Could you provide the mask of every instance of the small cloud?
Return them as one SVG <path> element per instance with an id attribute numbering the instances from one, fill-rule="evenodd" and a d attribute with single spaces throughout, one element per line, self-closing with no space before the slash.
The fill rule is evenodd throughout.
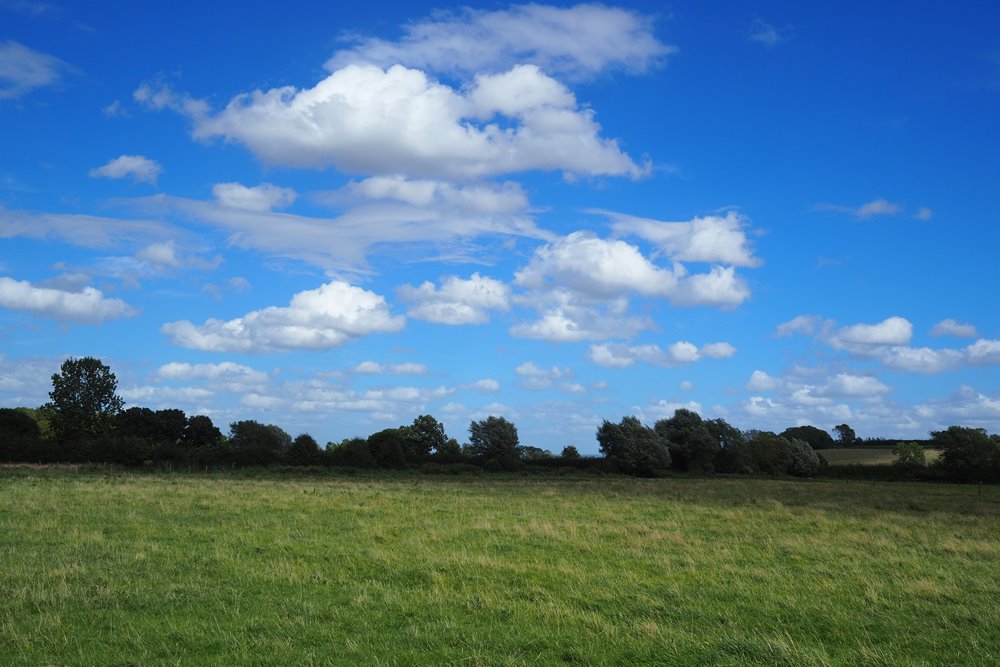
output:
<path id="1" fill-rule="evenodd" d="M 758 18 L 752 22 L 748 37 L 750 40 L 764 45 L 769 48 L 774 47 L 786 39 L 774 28 L 775 27 Z"/>
<path id="2" fill-rule="evenodd" d="M 245 278 L 241 276 L 235 276 L 227 281 L 228 286 L 233 290 L 237 292 L 243 292 L 249 290 L 251 287 L 251 283 Z"/>
<path id="3" fill-rule="evenodd" d="M 693 390 L 694 386 L 692 382 L 685 380 L 680 383 L 679 388 L 683 391 L 688 392 Z"/>
<path id="4" fill-rule="evenodd" d="M 879 198 L 855 207 L 835 204 L 819 204 L 814 207 L 814 210 L 835 212 L 848 214 L 860 220 L 866 220 L 876 216 L 882 216 L 895 215 L 902 211 L 902 206 L 883 198 Z"/>
<path id="5" fill-rule="evenodd" d="M 811 315 L 801 315 L 779 325 L 776 330 L 775 337 L 781 338 L 796 334 L 811 335 L 815 333 L 821 322 L 819 317 Z"/>
<path id="6" fill-rule="evenodd" d="M 109 118 L 122 117 L 128 117 L 129 113 L 127 109 L 124 108 L 119 100 L 116 100 L 111 103 L 102 109 L 102 114 Z"/>
<path id="7" fill-rule="evenodd" d="M 963 323 L 959 322 L 954 319 L 949 318 L 936 323 L 931 331 L 931 335 L 936 337 L 947 336 L 974 338 L 979 335 L 975 326 L 971 324 Z"/>
<path id="8" fill-rule="evenodd" d="M 926 207 L 922 207 L 917 210 L 914 216 L 917 220 L 924 221 L 928 221 L 932 219 L 934 215 L 932 209 Z"/>
<path id="9" fill-rule="evenodd" d="M 98 168 L 93 169 L 88 173 L 92 177 L 101 177 L 115 179 L 130 177 L 136 182 L 144 182 L 154 185 L 163 168 L 156 162 L 140 155 L 123 155 L 110 161 L 106 164 Z"/>
<path id="10" fill-rule="evenodd" d="M 14 41 L 2 41 L 0 45 L 0 100 L 19 98 L 35 89 L 58 83 L 63 73 L 69 68 L 65 62 L 53 56 L 32 49 Z"/>
<path id="11" fill-rule="evenodd" d="M 487 378 L 485 379 L 480 379 L 468 386 L 468 388 L 486 392 L 495 392 L 500 390 L 501 386 L 499 382 L 494 379 Z"/>
<path id="12" fill-rule="evenodd" d="M 254 187 L 248 187 L 238 183 L 219 183 L 213 186 L 213 194 L 219 204 L 226 207 L 254 211 L 268 211 L 289 206 L 297 199 L 297 194 L 293 189 L 279 187 L 269 183 L 263 183 Z"/>
<path id="13" fill-rule="evenodd" d="M 177 256 L 174 241 L 166 241 L 168 242 L 151 244 L 137 253 L 137 257 L 152 264 L 163 266 L 176 267 L 180 266 L 181 262 Z"/>

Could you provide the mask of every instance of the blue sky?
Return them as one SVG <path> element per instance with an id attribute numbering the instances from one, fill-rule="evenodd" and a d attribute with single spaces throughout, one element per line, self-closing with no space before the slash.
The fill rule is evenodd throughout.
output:
<path id="1" fill-rule="evenodd" d="M 1000 198 L 1000 10 L 990 3 L 627 3 L 614 5 L 391 3 L 195 3 L 97 5 L 0 0 L 0 406 L 36 406 L 46 401 L 51 375 L 68 356 L 97 356 L 113 367 L 127 405 L 180 408 L 224 424 L 249 417 L 334 442 L 433 414 L 462 442 L 470 420 L 496 413 L 516 422 L 523 444 L 595 452 L 599 422 L 634 413 L 649 424 L 683 406 L 748 429 L 850 423 L 861 436 L 918 437 L 952 423 L 1000 430 L 1000 316 L 997 305 Z"/>

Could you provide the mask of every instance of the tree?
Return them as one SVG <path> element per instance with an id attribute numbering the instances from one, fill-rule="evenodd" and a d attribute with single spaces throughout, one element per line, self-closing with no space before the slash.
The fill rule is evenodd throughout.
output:
<path id="1" fill-rule="evenodd" d="M 113 429 L 115 417 L 123 408 L 123 399 L 116 394 L 117 382 L 115 374 L 96 358 L 86 357 L 79 359 L 69 359 L 62 364 L 59 373 L 52 375 L 53 388 L 50 393 L 52 426 L 55 436 L 61 441 L 79 441 L 109 434 Z"/>
<path id="2" fill-rule="evenodd" d="M 245 420 L 231 423 L 230 428 L 230 442 L 234 451 L 236 462 L 242 465 L 265 465 L 275 462 L 280 458 L 282 453 L 291 447 L 292 441 L 291 437 L 281 428 L 271 424 L 265 425 L 252 420 Z"/>
<path id="3" fill-rule="evenodd" d="M 749 449 L 754 470 L 770 475 L 781 475 L 787 473 L 791 464 L 792 456 L 792 445 L 787 439 L 768 431 L 758 431 L 751 434 L 749 438 Z"/>
<path id="4" fill-rule="evenodd" d="M 390 428 L 371 434 L 367 440 L 368 447 L 378 466 L 384 468 L 403 468 L 406 462 L 404 451 L 404 447 L 406 440 L 404 429 L 396 428 Z"/>
<path id="5" fill-rule="evenodd" d="M 41 432 L 37 423 L 30 415 L 20 409 L 0 408 L 0 461 L 18 462 L 31 461 L 41 437 Z"/>
<path id="6" fill-rule="evenodd" d="M 308 434 L 299 434 L 293 441 L 291 446 L 288 450 L 286 455 L 287 461 L 290 465 L 310 465 L 317 462 L 320 454 L 319 446 L 313 437 Z"/>
<path id="7" fill-rule="evenodd" d="M 983 482 L 1000 480 L 1000 439 L 996 436 L 990 437 L 984 429 L 955 426 L 951 426 L 946 430 L 931 433 L 933 443 L 941 452 L 939 465 L 949 479 L 965 482 Z"/>
<path id="8" fill-rule="evenodd" d="M 605 420 L 597 431 L 597 438 L 602 453 L 622 471 L 628 474 L 647 477 L 662 475 L 671 465 L 671 454 L 667 445 L 657 431 L 644 425 L 635 416 L 625 416 L 618 425 Z"/>
<path id="9" fill-rule="evenodd" d="M 826 431 L 810 425 L 803 425 L 786 429 L 780 435 L 790 440 L 795 439 L 801 440 L 807 443 L 814 449 L 826 449 L 834 446 L 834 441 L 830 434 Z"/>
<path id="10" fill-rule="evenodd" d="M 812 446 L 804 440 L 793 438 L 785 438 L 789 444 L 789 457 L 786 471 L 791 475 L 801 477 L 813 477 L 819 469 L 820 465 L 819 457 Z"/>
<path id="11" fill-rule="evenodd" d="M 473 456 L 482 461 L 494 461 L 502 467 L 507 468 L 516 468 L 518 463 L 518 447 L 519 441 L 517 429 L 515 425 L 503 417 L 496 417 L 492 415 L 483 420 L 471 422 L 469 427 L 470 439 L 470 448 Z"/>
<path id="12" fill-rule="evenodd" d="M 567 445 L 561 450 L 560 458 L 565 461 L 578 461 L 581 459 L 581 455 L 576 447 L 572 445 Z"/>
<path id="13" fill-rule="evenodd" d="M 672 466 L 681 471 L 693 470 L 705 472 L 712 472 L 714 459 L 719 449 L 719 442 L 712 435 L 702 418 L 695 412 L 685 409 L 677 409 L 673 417 L 657 421 L 654 428 L 667 445 L 670 451 Z"/>
<path id="14" fill-rule="evenodd" d="M 854 445 L 858 443 L 858 439 L 854 430 L 848 424 L 841 424 L 834 427 L 834 429 L 837 433 L 837 445 L 846 447 Z"/>
<path id="15" fill-rule="evenodd" d="M 188 419 L 181 438 L 181 442 L 184 446 L 190 448 L 216 446 L 222 443 L 222 432 L 215 426 L 210 417 L 203 415 L 195 415 Z"/>
<path id="16" fill-rule="evenodd" d="M 920 472 L 926 468 L 926 454 L 924 448 L 916 442 L 899 442 L 894 448 L 894 454 L 896 458 L 893 462 L 893 466 L 907 475 L 913 475 Z"/>
<path id="17" fill-rule="evenodd" d="M 447 440 L 443 424 L 430 415 L 421 415 L 416 417 L 411 425 L 403 428 L 405 433 L 404 453 L 408 461 L 417 461 L 428 458 L 432 451 L 438 452 L 445 447 Z"/>

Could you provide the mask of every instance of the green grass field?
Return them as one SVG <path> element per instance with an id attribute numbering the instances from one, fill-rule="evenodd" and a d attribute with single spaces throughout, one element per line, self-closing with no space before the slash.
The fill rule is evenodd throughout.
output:
<path id="1" fill-rule="evenodd" d="M 0 469 L 0 664 L 21 665 L 543 665 L 551 664 L 778 665 L 1000 665 L 1000 487 L 813 481 L 591 478 L 344 476 L 271 473 L 198 475 L 15 467 Z"/>
<path id="2" fill-rule="evenodd" d="M 829 464 L 834 465 L 863 464 L 861 465 L 890 464 L 896 460 L 894 450 L 890 447 L 852 447 L 839 449 L 827 449 L 819 450 L 819 454 L 823 456 Z M 935 449 L 925 449 L 926 460 L 929 465 L 939 457 L 939 451 Z"/>

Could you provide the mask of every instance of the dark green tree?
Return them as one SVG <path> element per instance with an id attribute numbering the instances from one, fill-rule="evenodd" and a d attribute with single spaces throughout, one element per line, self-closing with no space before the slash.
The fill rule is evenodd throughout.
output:
<path id="1" fill-rule="evenodd" d="M 123 399 L 117 395 L 117 378 L 109 368 L 93 356 L 77 359 L 70 358 L 61 365 L 60 372 L 52 375 L 53 388 L 50 393 L 52 428 L 57 439 L 66 442 L 79 442 L 86 439 L 109 435 L 113 429 L 115 417 L 123 408 Z"/>
<path id="2" fill-rule="evenodd" d="M 669 469 L 671 462 L 671 456 L 669 448 L 660 435 L 652 428 L 645 426 L 635 416 L 625 416 L 618 425 L 605 420 L 596 432 L 601 452 L 623 472 L 628 474 L 647 477 L 661 475 Z"/>
<path id="3" fill-rule="evenodd" d="M 895 459 L 892 465 L 906 476 L 913 476 L 918 474 L 926 469 L 926 454 L 924 448 L 919 444 L 915 442 L 900 442 L 895 445 L 894 450 Z"/>
<path id="4" fill-rule="evenodd" d="M 286 455 L 286 461 L 291 465 L 313 465 L 317 463 L 319 459 L 320 453 L 319 445 L 311 435 L 307 434 L 299 434 L 293 441 Z"/>
<path id="5" fill-rule="evenodd" d="M 404 429 L 396 428 L 390 428 L 371 434 L 367 440 L 368 447 L 377 465 L 383 468 L 401 468 L 405 466 L 406 460 L 404 447 L 407 439 Z"/>
<path id="6" fill-rule="evenodd" d="M 669 449 L 673 468 L 683 471 L 692 470 L 702 472 L 712 472 L 715 457 L 720 448 L 718 440 L 714 438 L 706 424 L 697 413 L 686 409 L 678 409 L 671 418 L 657 421 L 654 428 Z"/>
<path id="7" fill-rule="evenodd" d="M 769 475 L 783 475 L 788 472 L 792 457 L 792 450 L 791 443 L 786 439 L 771 432 L 763 431 L 757 431 L 751 433 L 748 439 L 749 449 L 754 470 Z"/>
<path id="8" fill-rule="evenodd" d="M 28 462 L 35 458 L 41 436 L 41 431 L 36 421 L 28 414 L 20 409 L 0 408 L 0 461 L 15 462 Z"/>
<path id="9" fill-rule="evenodd" d="M 206 447 L 214 447 L 220 445 L 222 441 L 222 432 L 215 426 L 210 417 L 203 415 L 196 415 L 189 418 L 181 437 L 181 444 L 185 447 L 191 448 Z"/>
<path id="10" fill-rule="evenodd" d="M 279 461 L 286 450 L 290 448 L 292 441 L 291 437 L 281 428 L 271 424 L 265 425 L 252 420 L 246 420 L 231 423 L 230 428 L 230 443 L 232 447 L 236 463 L 243 465 L 267 465 Z"/>
<path id="11" fill-rule="evenodd" d="M 572 445 L 567 445 L 561 450 L 560 458 L 566 461 L 578 461 L 581 459 L 581 455 L 576 447 Z"/>
<path id="12" fill-rule="evenodd" d="M 470 440 L 469 444 L 472 455 L 481 461 L 493 461 L 500 466 L 507 469 L 516 468 L 518 463 L 518 449 L 519 441 L 517 429 L 514 424 L 503 417 L 490 416 L 483 420 L 477 421 L 473 420 L 469 425 Z"/>
<path id="13" fill-rule="evenodd" d="M 789 443 L 789 457 L 786 472 L 791 475 L 801 477 L 811 477 L 815 475 L 819 469 L 820 465 L 819 457 L 814 448 L 808 443 L 803 440 L 795 438 L 784 438 Z"/>
<path id="14" fill-rule="evenodd" d="M 949 479 L 962 482 L 985 482 L 1000 481 L 1000 439 L 996 436 L 990 437 L 985 429 L 956 426 L 950 426 L 948 429 L 931 433 L 933 445 L 940 450 L 939 466 Z"/>
<path id="15" fill-rule="evenodd" d="M 826 431 L 810 425 L 803 425 L 786 429 L 780 435 L 790 440 L 794 438 L 804 441 L 814 449 L 825 449 L 835 446 L 834 441 L 830 434 Z"/>
<path id="16" fill-rule="evenodd" d="M 447 439 L 443 425 L 437 419 L 430 415 L 421 415 L 416 417 L 411 425 L 403 427 L 405 436 L 404 455 L 408 461 L 418 461 L 427 459 L 434 452 L 438 452 L 445 446 Z"/>
<path id="17" fill-rule="evenodd" d="M 837 432 L 837 445 L 842 446 L 852 446 L 859 443 L 859 441 L 854 430 L 846 423 L 835 426 L 833 430 Z"/>

